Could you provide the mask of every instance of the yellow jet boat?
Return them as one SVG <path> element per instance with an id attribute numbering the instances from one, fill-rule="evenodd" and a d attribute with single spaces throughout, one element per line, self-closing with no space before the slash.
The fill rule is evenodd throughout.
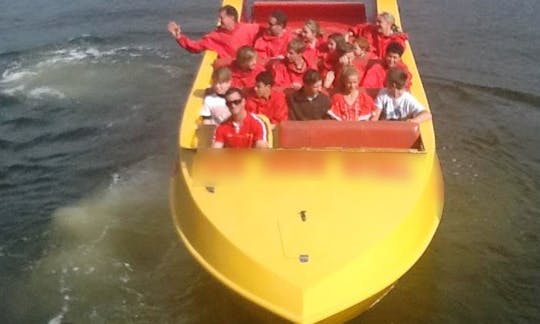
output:
<path id="1" fill-rule="evenodd" d="M 400 122 L 365 122 L 341 123 L 329 121 L 285 122 L 277 126 L 271 149 L 209 149 L 210 132 L 198 123 L 204 92 L 209 85 L 215 53 L 207 51 L 203 58 L 181 118 L 177 158 L 170 185 L 170 204 L 175 226 L 184 244 L 198 262 L 219 281 L 245 299 L 289 321 L 300 323 L 327 322 L 340 322 L 351 318 L 374 305 L 421 256 L 428 246 L 440 222 L 444 200 L 442 175 L 436 151 L 433 125 L 431 121 L 420 124 Z M 255 1 L 251 11 L 252 20 L 265 24 L 269 11 L 278 8 L 289 14 L 289 27 L 301 26 L 306 19 L 315 18 L 323 27 L 357 23 L 384 11 L 392 13 L 400 26 L 397 0 L 378 0 L 363 2 Z M 408 43 L 403 58 L 413 76 L 412 93 L 425 107 L 429 106 L 410 46 Z M 243 0 L 226 0 L 222 3 L 233 5 L 242 13 Z M 319 140 L 322 133 L 327 140 Z"/>

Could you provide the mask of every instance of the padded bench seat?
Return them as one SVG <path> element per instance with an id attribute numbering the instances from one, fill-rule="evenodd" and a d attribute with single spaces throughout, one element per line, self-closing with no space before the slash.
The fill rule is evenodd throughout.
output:
<path id="1" fill-rule="evenodd" d="M 278 142 L 278 147 L 290 149 L 297 148 L 378 148 L 401 149 L 413 149 L 422 150 L 422 145 L 418 123 L 390 121 L 367 122 L 321 120 L 315 120 L 313 121 L 284 121 L 279 124 L 277 132 Z"/>

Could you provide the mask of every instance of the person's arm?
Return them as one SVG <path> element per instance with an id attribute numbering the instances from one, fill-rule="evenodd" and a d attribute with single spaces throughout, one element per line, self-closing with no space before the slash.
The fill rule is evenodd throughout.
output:
<path id="1" fill-rule="evenodd" d="M 341 95 L 338 93 L 334 95 L 333 95 L 331 99 L 331 105 L 329 110 L 328 108 L 327 115 L 333 119 L 339 121 L 340 121 L 344 120 L 340 117 L 341 105 L 340 99 Z"/>
<path id="2" fill-rule="evenodd" d="M 269 148 L 269 147 L 268 143 L 264 140 L 257 140 L 255 144 L 255 148 Z"/>
<path id="3" fill-rule="evenodd" d="M 220 149 L 224 147 L 224 143 L 222 142 L 218 142 L 214 141 L 212 144 L 212 148 L 215 148 Z"/>
<path id="4" fill-rule="evenodd" d="M 368 120 L 373 121 L 378 121 L 380 117 L 382 110 L 381 108 L 377 107 L 376 107 L 374 112 L 372 113 L 372 117 Z"/>
<path id="5" fill-rule="evenodd" d="M 192 53 L 198 53 L 203 51 L 207 49 L 205 43 L 206 43 L 205 38 L 206 36 L 202 39 L 198 41 L 194 41 L 190 39 L 182 33 L 180 25 L 172 21 L 168 23 L 167 28 L 171 35 L 181 47 Z"/>
<path id="6" fill-rule="evenodd" d="M 432 119 L 432 116 L 430 112 L 426 110 L 423 110 L 414 117 L 406 121 L 411 122 L 421 123 Z"/>

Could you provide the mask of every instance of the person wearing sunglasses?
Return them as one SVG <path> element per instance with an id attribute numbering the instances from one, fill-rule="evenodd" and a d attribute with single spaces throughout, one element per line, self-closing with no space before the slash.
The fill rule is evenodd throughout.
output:
<path id="1" fill-rule="evenodd" d="M 228 90 L 225 94 L 226 104 L 231 113 L 231 117 L 217 127 L 215 131 L 212 147 L 215 148 L 268 148 L 268 130 L 265 122 L 255 114 L 247 112 L 245 108 L 246 102 L 242 90 L 238 88 L 234 87 Z"/>
<path id="2" fill-rule="evenodd" d="M 279 10 L 271 12 L 268 19 L 268 26 L 261 35 L 255 40 L 254 47 L 257 52 L 258 56 L 261 60 L 263 62 L 274 59 L 281 59 L 286 55 L 288 42 L 295 36 L 286 28 L 287 24 L 287 15 L 283 12 Z"/>

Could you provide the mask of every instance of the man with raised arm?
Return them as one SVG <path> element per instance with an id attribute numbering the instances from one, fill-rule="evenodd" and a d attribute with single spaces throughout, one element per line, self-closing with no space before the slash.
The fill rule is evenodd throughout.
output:
<path id="1" fill-rule="evenodd" d="M 180 25 L 173 21 L 169 22 L 167 27 L 172 36 L 180 46 L 192 53 L 198 53 L 208 49 L 217 52 L 219 58 L 234 58 L 238 49 L 243 46 L 248 45 L 252 46 L 257 35 L 258 35 L 260 26 L 257 24 L 251 24 L 238 22 L 238 12 L 232 5 L 225 5 L 219 9 L 219 26 L 213 31 L 205 35 L 199 40 L 196 41 L 189 38 L 182 32 Z"/>

